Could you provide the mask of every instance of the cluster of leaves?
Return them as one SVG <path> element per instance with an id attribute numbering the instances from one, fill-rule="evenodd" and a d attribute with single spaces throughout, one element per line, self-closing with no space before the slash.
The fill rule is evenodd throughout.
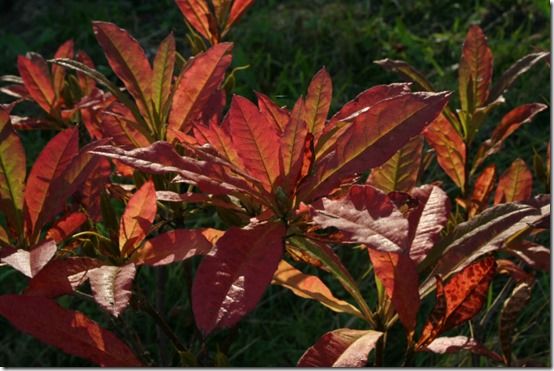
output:
<path id="1" fill-rule="evenodd" d="M 491 90 L 492 55 L 478 26 L 470 28 L 460 60 L 460 109 L 455 114 L 448 106 L 449 92 L 435 92 L 421 74 L 404 62 L 387 60 L 378 63 L 404 73 L 427 91 L 413 92 L 411 82 L 369 87 L 331 116 L 332 82 L 325 68 L 318 72 L 291 110 L 277 105 L 267 96 L 257 92 L 257 103 L 235 94 L 226 108 L 233 72 L 229 72 L 233 44 L 221 41 L 231 27 L 253 2 L 248 0 L 176 0 L 191 30 L 188 40 L 195 55 L 187 59 L 177 52 L 172 33 L 163 40 L 151 64 L 139 43 L 124 30 L 108 22 L 93 22 L 93 30 L 112 70 L 125 86 L 123 90 L 99 72 L 84 52 L 74 53 L 71 40 L 62 45 L 52 61 L 33 53 L 18 60 L 19 75 L 2 78 L 11 84 L 0 89 L 17 99 L 0 109 L 0 210 L 6 219 L 0 231 L 0 261 L 30 277 L 25 292 L 0 296 L 0 313 L 19 329 L 65 351 L 105 366 L 150 365 L 152 360 L 80 312 L 60 307 L 55 299 L 66 294 L 90 299 L 116 318 L 130 305 L 147 313 L 165 331 L 185 364 L 196 364 L 198 353 L 182 344 L 133 282 L 142 266 L 161 266 L 203 255 L 191 287 L 192 314 L 205 343 L 214 331 L 234 326 L 256 307 L 269 284 L 280 285 L 301 297 L 317 301 L 333 311 L 350 314 L 364 323 L 364 329 L 337 328 L 323 335 L 298 361 L 299 366 L 365 366 L 374 348 L 376 365 L 382 366 L 388 331 L 400 321 L 407 338 L 406 365 L 410 365 L 417 352 L 445 353 L 466 350 L 511 366 L 511 339 L 515 318 L 530 296 L 534 278 L 527 268 L 548 270 L 549 250 L 535 242 L 537 234 L 549 228 L 550 195 L 532 196 L 531 176 L 522 159 L 516 161 L 497 183 L 493 207 L 488 200 L 494 187 L 495 165 L 487 166 L 475 180 L 471 195 L 468 185 L 488 157 L 497 152 L 510 134 L 547 107 L 534 103 L 511 110 L 478 150 L 471 165 L 466 157 L 488 113 L 504 101 L 501 95 L 518 76 L 549 55 L 539 52 L 520 59 Z M 502 355 L 483 346 L 484 337 L 439 336 L 473 319 L 480 314 L 495 274 L 508 274 L 518 285 L 502 304 L 500 335 Z M 374 272 L 376 307 L 372 308 L 360 285 L 339 256 L 364 252 Z M 26 180 L 25 152 L 16 130 L 46 129 L 61 130 L 42 150 Z M 448 195 L 437 185 L 420 185 L 421 174 L 433 161 L 424 148 L 426 141 L 434 150 L 438 164 L 460 189 L 454 212 Z M 203 209 L 215 210 L 226 229 L 187 228 L 187 222 Z M 15 106 L 24 100 L 36 103 L 44 113 L 40 118 L 10 115 Z M 340 300 L 320 278 L 319 274 L 334 278 L 350 297 Z M 419 307 L 434 290 L 435 306 L 418 327 Z M 294 265 L 316 269 L 319 275 L 306 274 Z M 496 308 L 489 307 L 482 317 L 481 328 Z M 117 202 L 125 204 L 123 214 L 118 213 Z M 79 151 L 79 137 L 88 142 Z M 548 179 L 549 161 L 542 174 Z"/>

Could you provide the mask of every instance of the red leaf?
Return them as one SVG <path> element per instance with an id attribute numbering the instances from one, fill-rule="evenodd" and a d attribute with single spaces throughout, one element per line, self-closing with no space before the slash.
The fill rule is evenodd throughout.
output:
<path id="1" fill-rule="evenodd" d="M 279 129 L 282 133 L 284 131 L 290 119 L 290 113 L 286 109 L 282 108 L 277 105 L 267 96 L 261 93 L 255 92 L 258 99 L 257 102 L 259 108 L 262 113 L 266 113 L 267 116 L 271 117 L 271 120 Z"/>
<path id="2" fill-rule="evenodd" d="M 55 224 L 49 229 L 46 235 L 46 239 L 53 239 L 57 243 L 61 242 L 71 235 L 74 231 L 78 229 L 87 219 L 86 215 L 80 212 L 74 212 L 57 220 Z"/>
<path id="3" fill-rule="evenodd" d="M 210 29 L 210 12 L 206 1 L 200 0 L 176 0 L 176 3 L 185 18 L 192 27 L 205 38 L 208 40 L 212 40 L 212 35 Z"/>
<path id="4" fill-rule="evenodd" d="M 314 222 L 324 228 L 335 227 L 346 234 L 340 242 L 363 243 L 374 249 L 387 252 L 398 252 L 406 248 L 406 243 L 408 235 L 408 222 L 387 196 L 375 188 L 368 186 L 354 185 L 345 198 L 337 200 L 323 199 L 323 209 L 315 211 Z"/>
<path id="5" fill-rule="evenodd" d="M 106 186 L 109 182 L 112 168 L 108 160 L 100 157 L 98 163 L 93 171 L 91 171 L 89 176 L 85 181 L 80 191 L 80 200 L 86 210 L 87 214 L 93 220 L 98 222 L 101 218 L 101 196 L 104 191 Z"/>
<path id="6" fill-rule="evenodd" d="M 446 103 L 449 93 L 409 93 L 380 101 L 355 117 L 352 123 L 337 140 L 335 150 L 317 161 L 314 167 L 316 171 L 313 177 L 301 185 L 299 198 L 306 201 L 312 200 L 327 194 L 339 184 L 341 180 L 355 174 L 380 165 L 390 158 L 397 150 L 403 146 L 414 136 L 420 133 L 426 125 L 435 119 Z"/>
<path id="7" fill-rule="evenodd" d="M 476 180 L 474 185 L 472 194 L 470 198 L 471 202 L 468 209 L 468 214 L 470 218 L 471 218 L 477 214 L 482 210 L 487 207 L 489 197 L 492 191 L 494 184 L 494 180 L 496 173 L 496 166 L 493 164 L 491 164 L 483 170 L 483 171 Z"/>
<path id="8" fill-rule="evenodd" d="M 302 106 L 302 100 L 299 98 L 293 110 L 290 118 L 281 137 L 281 141 L 279 150 L 280 166 L 280 171 L 282 179 L 280 178 L 279 184 L 283 184 L 285 191 L 290 191 L 296 184 L 303 166 L 303 161 L 306 150 L 305 146 L 308 133 L 308 128 L 304 120 L 300 117 L 303 111 Z"/>
<path id="9" fill-rule="evenodd" d="M 494 257 L 488 257 L 473 263 L 454 275 L 442 290 L 442 282 L 438 277 L 437 282 L 437 301 L 439 304 L 435 306 L 423 330 L 422 336 L 418 343 L 418 347 L 426 346 L 439 334 L 457 326 L 474 317 L 481 309 L 485 301 L 490 283 L 495 273 L 496 267 L 496 263 Z M 445 304 L 441 302 L 444 300 Z"/>
<path id="10" fill-rule="evenodd" d="M 52 260 L 31 279 L 28 287 L 25 291 L 25 295 L 33 295 L 53 298 L 74 292 L 76 288 L 82 284 L 88 279 L 87 274 L 89 270 L 100 266 L 101 262 L 92 258 L 82 257 L 70 257 L 66 258 Z"/>
<path id="11" fill-rule="evenodd" d="M 531 286 L 527 283 L 519 283 L 513 290 L 509 298 L 505 300 L 500 315 L 499 332 L 499 336 L 502 350 L 504 355 L 504 359 L 507 366 L 511 366 L 512 359 L 511 355 L 513 339 L 513 333 L 516 327 L 518 316 L 528 303 L 531 298 Z"/>
<path id="12" fill-rule="evenodd" d="M 417 313 L 420 305 L 419 288 L 419 278 L 416 266 L 410 258 L 408 252 L 400 253 L 390 253 L 378 251 L 370 248 L 368 251 L 376 275 L 382 283 L 385 288 L 386 294 L 391 300 L 394 307 L 398 314 L 400 320 L 409 333 L 415 330 Z"/>
<path id="13" fill-rule="evenodd" d="M 526 272 L 515 263 L 510 260 L 506 259 L 497 259 L 496 262 L 497 266 L 496 267 L 496 272 L 499 274 L 504 274 L 508 275 L 517 283 L 521 282 L 525 282 L 530 285 L 534 282 L 534 276 Z"/>
<path id="14" fill-rule="evenodd" d="M 455 337 L 441 337 L 434 340 L 426 346 L 426 350 L 437 354 L 454 353 L 463 350 L 467 350 L 475 354 L 487 356 L 488 357 L 499 362 L 502 362 L 502 358 L 496 353 L 488 349 L 483 345 L 479 343 L 474 339 L 463 336 L 457 336 Z"/>
<path id="15" fill-rule="evenodd" d="M 9 265 L 29 277 L 34 277 L 54 256 L 57 250 L 57 246 L 55 242 L 51 240 L 49 240 L 33 247 L 29 251 L 21 249 L 15 250 L 9 255 L 2 257 L 1 261 Z"/>
<path id="16" fill-rule="evenodd" d="M 70 310 L 62 308 L 53 300 L 37 296 L 13 295 L 2 295 L 0 299 L 0 314 L 10 321 L 13 325 L 21 331 L 28 333 L 43 342 L 59 348 L 66 353 L 87 359 L 102 366 L 114 367 L 135 366 L 141 366 L 141 363 L 132 352 L 129 347 L 110 332 L 104 329 L 80 312 Z"/>
<path id="17" fill-rule="evenodd" d="M 175 40 L 173 35 L 171 32 L 161 43 L 153 63 L 152 94 L 152 100 L 154 105 L 155 111 L 163 117 L 161 114 L 166 108 L 166 104 L 171 92 L 175 60 Z"/>
<path id="18" fill-rule="evenodd" d="M 253 5 L 254 0 L 234 0 L 232 5 L 225 29 L 228 30 L 244 13 L 249 7 Z"/>
<path id="19" fill-rule="evenodd" d="M 194 120 L 205 106 L 214 92 L 222 84 L 226 70 L 230 65 L 232 58 L 231 51 L 232 47 L 232 43 L 221 43 L 209 49 L 205 52 L 197 55 L 188 63 L 181 73 L 176 83 L 168 123 L 167 141 L 172 142 L 175 138 L 172 130 L 187 132 L 190 128 Z M 182 1 L 178 3 L 184 3 L 187 1 Z"/>
<path id="20" fill-rule="evenodd" d="M 104 138 L 111 138 L 111 142 L 119 146 L 126 147 L 135 147 L 136 148 L 148 146 L 150 143 L 149 139 L 138 129 L 139 125 L 135 121 L 131 113 L 127 108 L 120 104 L 116 103 L 110 107 L 110 111 L 103 111 L 99 114 L 99 118 L 101 121 L 100 129 Z"/>
<path id="21" fill-rule="evenodd" d="M 466 147 L 464 141 L 458 133 L 452 126 L 448 120 L 441 113 L 423 132 L 426 140 L 435 150 L 439 165 L 458 187 L 464 189 L 466 180 L 464 171 L 466 159 Z"/>
<path id="22" fill-rule="evenodd" d="M 142 242 L 150 231 L 152 224 L 157 212 L 156 197 L 154 183 L 150 180 L 142 185 L 141 187 L 129 200 L 120 221 L 119 238 L 119 246 L 122 257 L 129 256 Z"/>
<path id="23" fill-rule="evenodd" d="M 422 136 L 416 136 L 410 140 L 407 144 L 398 150 L 392 157 L 379 167 L 373 169 L 367 181 L 367 183 L 380 189 L 386 193 L 394 191 L 408 192 L 417 185 L 421 166 L 423 144 L 423 140 Z"/>
<path id="24" fill-rule="evenodd" d="M 78 82 L 82 92 L 83 96 L 87 96 L 91 94 L 96 86 L 95 80 L 85 75 L 81 72 L 77 71 L 76 74 Z M 95 65 L 89 55 L 85 51 L 79 50 L 76 55 L 76 60 L 93 69 L 95 69 Z"/>
<path id="25" fill-rule="evenodd" d="M 269 285 L 283 253 L 283 240 L 285 233 L 284 225 L 273 223 L 256 225 L 250 229 L 231 228 L 216 242 L 216 248 L 204 258 L 196 274 L 192 289 L 193 307 L 194 316 L 198 327 L 205 335 L 211 332 L 216 328 L 231 327 L 255 307 L 261 298 L 267 286 Z"/>
<path id="26" fill-rule="evenodd" d="M 143 246 L 137 250 L 132 259 L 136 265 L 146 265 L 157 266 L 169 264 L 187 259 L 195 256 L 208 254 L 212 247 L 212 243 L 206 239 L 201 230 L 189 229 L 177 229 L 159 235 L 145 242 Z"/>
<path id="27" fill-rule="evenodd" d="M 64 84 L 65 73 L 65 69 L 61 66 L 54 64 L 52 66 L 52 75 L 53 87 L 56 94 L 58 98 L 60 98 Z M 54 57 L 55 59 L 62 58 L 66 58 L 73 59 L 74 51 L 74 42 L 70 39 L 61 45 L 56 52 Z"/>
<path id="28" fill-rule="evenodd" d="M 550 264 L 551 258 L 550 249 L 535 243 L 528 241 L 524 240 L 514 244 L 510 244 L 509 249 L 507 249 L 508 252 L 516 256 L 522 260 L 528 265 L 535 269 L 543 270 L 547 272 L 550 271 Z"/>
<path id="29" fill-rule="evenodd" d="M 362 113 L 361 111 L 367 109 L 377 103 L 385 99 L 400 95 L 401 94 L 410 93 L 410 83 L 393 83 L 395 84 L 383 85 L 378 85 L 364 91 L 357 96 L 352 100 L 348 102 L 334 115 L 332 117 L 329 124 L 340 121 L 351 120 L 353 115 Z"/>
<path id="30" fill-rule="evenodd" d="M 114 316 L 117 317 L 123 312 L 128 305 L 130 301 L 132 293 L 132 285 L 136 271 L 135 263 L 131 263 L 121 267 L 106 265 L 91 269 L 87 273 L 94 298 L 96 302 Z"/>
<path id="31" fill-rule="evenodd" d="M 261 181 L 267 191 L 271 191 L 273 183 L 279 174 L 279 157 L 276 155 L 279 147 L 279 137 L 276 129 L 263 113 L 262 115 L 257 107 L 247 99 L 239 96 L 234 96 L 228 113 L 229 127 L 229 134 L 237 151 L 250 175 Z"/>
<path id="32" fill-rule="evenodd" d="M 29 59 L 23 56 L 18 56 L 18 69 L 24 83 L 25 87 L 32 98 L 43 110 L 49 113 L 53 107 L 56 99 L 56 95 L 48 67 L 44 59 L 34 53 Z"/>
<path id="33" fill-rule="evenodd" d="M 461 106 L 463 111 L 468 112 L 473 112 L 475 108 L 483 106 L 487 100 L 489 93 L 493 69 L 493 58 L 492 53 L 487 44 L 486 38 L 480 27 L 476 25 L 472 25 L 467 34 L 463 46 L 459 69 L 459 89 Z"/>
<path id="34" fill-rule="evenodd" d="M 9 111 L 0 108 L 0 209 L 5 215 L 10 226 L 20 233 L 22 232 L 22 212 L 24 200 L 24 189 L 26 170 L 26 160 L 25 151 L 21 142 L 10 123 Z"/>
<path id="35" fill-rule="evenodd" d="M 342 328 L 329 332 L 324 335 L 311 347 L 305 352 L 297 363 L 297 367 L 361 367 L 366 366 L 368 355 L 375 347 L 377 342 L 384 333 L 370 330 L 354 330 L 346 328 Z"/>
<path id="36" fill-rule="evenodd" d="M 35 235 L 42 226 L 38 222 L 42 215 L 48 211 L 45 207 L 54 180 L 62 175 L 78 152 L 78 131 L 75 127 L 63 131 L 58 134 L 51 140 L 47 144 L 39 155 L 32 168 L 28 177 L 24 196 L 26 209 L 26 220 L 28 235 Z"/>
<path id="37" fill-rule="evenodd" d="M 505 203 L 510 202 L 527 200 L 531 197 L 532 189 L 532 175 L 530 171 L 523 160 L 517 159 L 512 164 L 500 177 L 498 183 L 494 198 L 494 204 Z"/>
<path id="38" fill-rule="evenodd" d="M 322 68 L 313 78 L 309 85 L 306 97 L 304 102 L 302 119 L 304 120 L 307 125 L 309 132 L 317 139 L 318 139 L 323 130 L 330 107 L 332 96 L 332 82 L 330 77 L 325 68 Z"/>
<path id="39" fill-rule="evenodd" d="M 151 87 L 153 71 L 143 49 L 137 41 L 127 31 L 120 28 L 115 24 L 107 22 L 93 21 L 93 30 L 97 40 L 102 48 L 111 67 L 114 72 L 124 84 L 129 92 L 133 97 L 143 116 L 150 118 L 150 104 L 152 91 Z"/>
<path id="40" fill-rule="evenodd" d="M 538 113 L 546 109 L 546 105 L 538 103 L 532 103 L 519 106 L 509 112 L 503 117 L 501 122 L 494 130 L 491 136 L 491 138 L 483 142 L 479 148 L 473 165 L 473 169 L 476 169 L 487 157 L 500 151 L 504 142 L 509 136 L 523 125 L 530 122 Z"/>
<path id="41" fill-rule="evenodd" d="M 409 252 L 410 258 L 416 263 L 420 263 L 427 255 L 437 241 L 441 232 L 448 222 L 448 217 L 450 213 L 450 203 L 447 194 L 437 186 L 426 185 L 412 190 L 412 196 L 419 201 L 419 205 L 408 214 L 409 228 L 409 241 L 411 241 L 411 246 Z"/>

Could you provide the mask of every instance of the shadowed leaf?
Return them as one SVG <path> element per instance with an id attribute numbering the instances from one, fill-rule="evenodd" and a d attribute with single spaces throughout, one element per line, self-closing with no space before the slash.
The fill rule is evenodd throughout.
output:
<path id="1" fill-rule="evenodd" d="M 386 193 L 397 191 L 407 192 L 417 185 L 421 164 L 423 145 L 423 140 L 422 136 L 417 136 L 412 139 L 404 146 L 397 151 L 392 157 L 379 167 L 373 169 L 367 181 L 367 183 L 380 189 Z"/>
<path id="2" fill-rule="evenodd" d="M 71 294 L 74 290 L 88 279 L 87 274 L 89 270 L 100 266 L 101 262 L 95 259 L 84 257 L 69 257 L 65 258 L 51 260 L 44 268 L 40 270 L 38 274 L 31 279 L 24 295 L 31 295 L 48 297 L 53 298 L 67 294 Z"/>
<path id="3" fill-rule="evenodd" d="M 531 196 L 533 179 L 530 171 L 523 160 L 517 159 L 512 164 L 509 169 L 508 169 L 500 176 L 494 198 L 494 204 L 505 203 L 510 202 L 528 200 Z"/>
<path id="4" fill-rule="evenodd" d="M 23 82 L 27 91 L 34 101 L 45 111 L 49 113 L 53 107 L 56 100 L 56 94 L 53 86 L 52 79 L 45 60 L 41 57 L 35 54 L 34 54 L 29 58 L 19 55 L 17 61 L 19 73 L 23 80 Z"/>
<path id="5" fill-rule="evenodd" d="M 54 225 L 49 229 L 46 235 L 46 239 L 53 239 L 57 243 L 58 243 L 64 240 L 68 237 L 84 223 L 87 221 L 87 216 L 80 212 L 74 212 L 63 217 L 56 221 Z"/>
<path id="6" fill-rule="evenodd" d="M 507 366 L 511 366 L 512 350 L 512 338 L 517 322 L 517 318 L 521 311 L 525 308 L 531 297 L 531 288 L 528 283 L 523 282 L 517 285 L 513 290 L 509 298 L 505 300 L 500 315 L 499 335 L 501 347 L 504 355 L 504 359 Z"/>
<path id="7" fill-rule="evenodd" d="M 0 299 L 0 314 L 10 321 L 16 328 L 35 337 L 45 343 L 56 347 L 69 354 L 84 358 L 102 366 L 117 367 L 141 366 L 141 362 L 136 357 L 128 346 L 110 332 L 104 329 L 80 312 L 70 310 L 62 308 L 53 300 L 37 296 L 13 295 L 2 295 Z"/>

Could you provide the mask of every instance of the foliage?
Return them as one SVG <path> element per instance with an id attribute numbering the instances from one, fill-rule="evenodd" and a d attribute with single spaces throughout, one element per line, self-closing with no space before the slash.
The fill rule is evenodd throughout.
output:
<path id="1" fill-rule="evenodd" d="M 532 175 L 524 161 L 517 158 L 495 184 L 495 165 L 483 167 L 513 133 L 547 107 L 539 102 L 518 106 L 504 116 L 489 138 L 471 151 L 489 114 L 504 101 L 502 95 L 518 77 L 550 55 L 541 51 L 521 58 L 492 85 L 493 56 L 482 30 L 474 24 L 466 35 L 459 66 L 459 110 L 449 108 L 450 92 L 435 92 L 423 75 L 404 61 L 387 59 L 376 62 L 407 77 L 425 91 L 414 91 L 411 83 L 382 84 L 366 89 L 330 116 L 334 87 L 325 67 L 314 75 L 306 91 L 289 110 L 259 92 L 255 103 L 237 94 L 228 99 L 241 68 L 231 70 L 233 44 L 222 39 L 253 2 L 248 0 L 205 1 L 176 0 L 189 28 L 188 42 L 193 55 L 187 59 L 177 51 L 173 33 L 162 41 L 151 63 L 139 41 L 113 23 L 94 21 L 93 31 L 115 76 L 123 83 L 123 90 L 98 70 L 84 51 L 75 53 L 73 40 L 65 42 L 50 61 L 33 52 L 18 58 L 19 76 L 2 77 L 9 84 L 1 90 L 16 99 L 0 108 L 0 209 L 6 221 L 0 230 L 0 261 L 29 278 L 24 291 L 0 295 L 0 312 L 14 327 L 66 352 L 104 366 L 152 365 L 154 361 L 139 339 L 133 339 L 121 326 L 113 333 L 79 311 L 62 307 L 60 301 L 69 296 L 95 303 L 116 322 L 127 309 L 147 314 L 171 343 L 182 365 L 223 365 L 226 361 L 215 335 L 241 325 L 240 321 L 257 307 L 270 284 L 279 285 L 301 297 L 319 302 L 330 310 L 350 316 L 363 327 L 330 329 L 299 358 L 297 366 L 383 366 L 391 334 L 405 338 L 404 365 L 411 366 L 422 352 L 441 354 L 466 350 L 500 364 L 514 365 L 512 350 L 513 322 L 531 296 L 534 278 L 530 270 L 548 270 L 549 250 L 539 244 L 537 236 L 549 228 L 550 195 L 533 195 Z M 183 343 L 137 282 L 140 271 L 178 263 L 184 265 L 190 308 L 178 313 L 193 318 L 198 331 Z M 41 152 L 27 177 L 25 151 L 17 130 L 58 130 Z M 485 346 L 486 326 L 499 304 L 491 305 L 493 278 L 506 273 L 511 278 L 494 301 L 502 304 L 498 352 Z M 460 191 L 447 194 L 438 183 L 421 185 L 422 173 L 433 165 L 432 156 Z M 42 113 L 39 117 L 10 114 L 22 102 L 35 104 Z M 449 335 L 470 321 L 474 329 L 472 337 Z M 191 226 L 196 217 L 215 214 L 217 223 Z M 372 267 L 359 279 L 351 257 Z M 434 290 L 436 303 L 428 314 L 423 311 Z M 163 295 L 165 281 L 158 279 L 157 295 Z M 548 160 L 541 177 L 548 181 L 550 168 Z M 364 286 L 363 279 L 372 275 L 371 290 Z M 217 353 L 205 351 L 216 344 Z M 197 269 L 193 258 L 202 257 Z M 512 282 L 518 283 L 507 298 Z M 79 150 L 79 139 L 87 143 Z M 495 188 L 493 204 L 488 203 Z"/>

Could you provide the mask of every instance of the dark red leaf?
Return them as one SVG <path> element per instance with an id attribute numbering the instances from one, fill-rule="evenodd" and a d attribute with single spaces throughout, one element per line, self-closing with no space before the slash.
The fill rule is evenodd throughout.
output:
<path id="1" fill-rule="evenodd" d="M 37 296 L 15 295 L 2 295 L 0 299 L 0 314 L 10 321 L 12 325 L 22 331 L 30 334 L 45 343 L 59 348 L 66 353 L 87 359 L 102 366 L 115 367 L 141 366 L 141 362 L 136 357 L 127 345 L 110 332 L 104 329 L 80 312 L 70 310 L 62 308 L 53 300 Z"/>
<path id="2" fill-rule="evenodd" d="M 256 225 L 248 229 L 231 228 L 217 241 L 216 248 L 205 257 L 198 269 L 192 288 L 193 310 L 197 325 L 206 336 L 216 328 L 229 327 L 236 323 L 256 306 L 270 282 L 281 258 L 284 246 L 283 240 L 285 233 L 284 225 L 273 223 Z"/>

